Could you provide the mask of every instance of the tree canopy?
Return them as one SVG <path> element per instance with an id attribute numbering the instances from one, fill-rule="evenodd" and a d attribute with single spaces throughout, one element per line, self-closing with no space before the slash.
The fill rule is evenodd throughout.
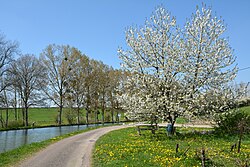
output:
<path id="1" fill-rule="evenodd" d="M 176 20 L 165 8 L 161 7 L 157 8 L 150 18 L 146 20 L 145 24 L 142 28 L 130 27 L 126 30 L 126 40 L 128 47 L 127 51 L 121 48 L 117 51 L 122 61 L 123 68 L 131 73 L 125 85 L 127 91 L 121 96 L 121 100 L 125 109 L 128 110 L 128 116 L 133 119 L 149 119 L 153 116 L 163 120 L 169 120 L 173 125 L 178 117 L 183 114 L 196 115 L 213 105 L 218 105 L 214 103 L 211 104 L 207 96 L 213 92 L 221 92 L 226 89 L 231 81 L 235 78 L 237 71 L 237 67 L 234 62 L 236 58 L 228 41 L 223 35 L 226 29 L 222 20 L 213 15 L 212 10 L 204 6 L 200 9 L 197 7 L 196 11 L 186 23 L 184 27 L 178 26 Z M 229 97 L 225 90 L 222 95 Z M 220 108 L 220 106 L 215 106 L 214 108 Z"/>

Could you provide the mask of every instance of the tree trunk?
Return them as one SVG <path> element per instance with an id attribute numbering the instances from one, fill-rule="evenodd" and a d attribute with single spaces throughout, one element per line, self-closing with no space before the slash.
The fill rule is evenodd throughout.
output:
<path id="1" fill-rule="evenodd" d="M 4 122 L 2 112 L 2 110 L 0 110 L 1 112 L 0 113 L 0 117 L 1 127 L 4 128 Z"/>
<path id="2" fill-rule="evenodd" d="M 96 113 L 94 115 L 95 119 L 95 123 L 97 123 L 97 112 L 96 109 L 94 113 Z"/>
<path id="3" fill-rule="evenodd" d="M 104 110 L 106 109 L 102 108 L 102 123 L 103 125 L 105 121 L 104 114 Z"/>
<path id="4" fill-rule="evenodd" d="M 23 126 L 25 126 L 25 108 L 22 107 L 22 114 Z"/>
<path id="5" fill-rule="evenodd" d="M 102 124 L 104 124 L 105 120 L 104 111 L 105 113 L 105 94 L 103 89 L 102 105 Z"/>
<path id="6" fill-rule="evenodd" d="M 171 122 L 172 129 L 171 134 L 173 135 L 175 132 L 175 126 L 174 128 L 175 122 L 173 122 L 172 124 Z"/>
<path id="7" fill-rule="evenodd" d="M 172 136 L 174 134 L 175 130 L 174 126 L 177 118 L 179 116 L 176 114 L 174 114 L 173 118 L 170 113 L 169 111 L 168 113 L 168 117 L 167 118 L 169 121 L 171 125 L 172 126 L 168 128 L 168 134 L 169 132 Z"/>
<path id="8" fill-rule="evenodd" d="M 78 105 L 77 110 L 77 124 L 80 124 L 80 107 Z"/>
<path id="9" fill-rule="evenodd" d="M 120 123 L 118 122 L 120 122 L 119 116 L 119 112 L 117 110 L 116 118 L 116 122 Z"/>
<path id="10" fill-rule="evenodd" d="M 5 103 L 6 111 L 5 124 L 6 129 L 8 127 L 9 113 L 9 109 L 8 111 L 9 106 L 8 99 L 6 92 L 6 90 L 4 90 L 4 97 L 5 101 L 4 99 Z"/>
<path id="11" fill-rule="evenodd" d="M 61 104 L 59 107 L 58 120 L 58 124 L 61 125 L 62 123 L 62 112 L 63 106 Z"/>
<path id="12" fill-rule="evenodd" d="M 238 144 L 238 148 L 237 152 L 240 153 L 241 146 L 242 136 L 243 138 L 244 129 L 243 125 L 240 125 L 240 131 Z"/>
<path id="13" fill-rule="evenodd" d="M 9 115 L 8 109 L 8 105 L 6 109 L 6 115 L 5 126 L 7 129 L 8 125 Z"/>
<path id="14" fill-rule="evenodd" d="M 61 82 L 60 85 L 60 89 L 59 93 L 60 97 L 60 103 L 58 117 L 58 125 L 61 125 L 62 123 L 62 116 L 63 102 L 63 82 Z"/>
<path id="15" fill-rule="evenodd" d="M 17 107 L 15 105 L 14 107 L 15 119 L 17 122 L 18 118 L 17 111 Z"/>
<path id="16" fill-rule="evenodd" d="M 16 96 L 17 92 L 15 87 L 14 101 L 14 108 L 15 120 L 17 121 L 18 120 L 17 111 L 17 94 Z"/>
<path id="17" fill-rule="evenodd" d="M 95 123 L 98 123 L 99 121 L 98 114 L 99 116 L 99 111 L 97 109 L 95 112 Z"/>
<path id="18" fill-rule="evenodd" d="M 28 108 L 29 107 L 25 106 L 25 125 L 27 128 L 28 124 Z"/>
<path id="19" fill-rule="evenodd" d="M 112 106 L 111 111 L 112 123 L 114 123 L 114 110 Z"/>
<path id="20" fill-rule="evenodd" d="M 89 109 L 87 107 L 86 112 L 86 123 L 88 126 L 89 122 Z"/>

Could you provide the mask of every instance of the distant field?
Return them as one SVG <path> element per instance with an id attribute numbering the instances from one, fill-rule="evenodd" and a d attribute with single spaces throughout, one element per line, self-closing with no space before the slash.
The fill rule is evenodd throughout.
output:
<path id="1" fill-rule="evenodd" d="M 29 124 L 32 124 L 34 121 L 36 126 L 56 125 L 56 120 L 59 108 L 30 108 L 29 111 Z M 71 112 L 73 111 L 67 108 L 64 108 L 63 110 L 62 121 L 63 124 L 69 124 L 69 123 L 66 117 L 66 113 Z M 15 119 L 14 115 L 14 111 L 13 109 L 9 109 L 9 121 L 10 123 L 14 121 Z M 85 110 L 81 110 L 81 122 L 84 123 L 86 122 L 85 113 L 86 115 Z M 181 118 L 178 118 L 176 123 L 187 123 L 189 122 L 188 119 L 180 117 Z M 89 114 L 89 121 L 93 123 L 95 122 L 95 116 L 94 112 L 93 112 Z M 110 112 L 106 112 L 105 115 L 105 121 L 111 121 L 111 116 Z M 249 114 L 250 114 L 250 106 L 246 107 L 242 107 L 241 110 Z M 18 109 L 18 120 L 22 121 L 22 113 L 21 109 Z M 5 110 L 0 110 L 0 115 L 2 114 L 3 119 L 5 119 Z M 99 114 L 98 118 L 100 122 L 101 120 L 101 114 Z M 124 120 L 124 114 L 121 115 L 121 120 Z M 74 119 L 75 124 L 76 122 L 76 114 L 75 112 Z"/>
<path id="2" fill-rule="evenodd" d="M 36 124 L 42 125 L 49 124 L 47 125 L 55 124 L 56 122 L 56 120 L 58 112 L 58 108 L 31 108 L 29 111 L 29 121 L 30 123 L 35 122 L 36 122 Z M 63 122 L 67 121 L 66 120 L 66 119 L 63 114 Z"/>
<path id="3" fill-rule="evenodd" d="M 48 125 L 55 124 L 56 122 L 56 120 L 58 108 L 30 108 L 29 111 L 29 123 L 37 122 L 35 123 L 38 125 Z M 15 116 L 14 111 L 15 110 L 11 109 L 9 111 L 9 120 L 10 122 L 15 120 Z M 18 120 L 22 120 L 22 110 L 18 108 L 17 113 Z M 1 110 L 4 120 L 6 115 L 5 110 Z M 63 120 L 65 120 L 66 122 L 66 120 L 63 116 Z"/>
<path id="4" fill-rule="evenodd" d="M 57 123 L 56 121 L 58 113 L 59 108 L 30 108 L 29 111 L 29 124 L 31 124 L 34 122 L 35 122 L 35 126 L 39 126 L 54 125 Z M 72 117 L 73 117 L 74 121 L 72 122 L 76 123 L 76 111 L 73 111 L 68 108 L 64 108 L 63 110 L 62 119 L 62 124 L 69 124 L 69 123 L 66 117 L 67 113 L 74 113 Z M 9 122 L 13 122 L 15 120 L 15 116 L 14 111 L 13 109 L 9 109 Z M 86 116 L 85 110 L 81 110 L 80 112 L 81 120 L 82 124 L 86 122 L 85 114 Z M 93 112 L 89 114 L 89 121 L 93 123 L 95 122 L 95 116 L 94 112 Z M 106 112 L 105 115 L 105 121 L 111 121 L 111 116 L 110 112 Z M 20 109 L 18 109 L 18 120 L 22 121 L 22 110 Z M 3 119 L 5 119 L 6 114 L 5 110 L 0 110 L 0 115 L 2 114 Z M 99 121 L 101 121 L 101 114 L 99 114 L 98 117 Z M 123 120 L 123 113 L 122 116 L 121 120 Z"/>

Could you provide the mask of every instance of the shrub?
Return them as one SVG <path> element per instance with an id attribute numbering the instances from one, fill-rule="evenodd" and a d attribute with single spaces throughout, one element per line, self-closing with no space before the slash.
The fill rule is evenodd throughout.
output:
<path id="1" fill-rule="evenodd" d="M 218 126 L 216 128 L 215 126 L 215 131 L 221 133 L 234 134 L 238 134 L 242 129 L 245 133 L 249 133 L 250 131 L 250 115 L 243 112 L 237 111 L 234 110 L 234 111 L 227 113 L 223 115 L 218 116 L 215 120 Z"/>
<path id="2" fill-rule="evenodd" d="M 73 124 L 76 123 L 76 119 L 77 115 L 75 110 L 70 108 L 71 109 L 66 109 L 64 113 L 65 116 L 69 124 Z"/>
<path id="3" fill-rule="evenodd" d="M 9 121 L 8 126 L 8 128 L 16 128 L 24 126 L 23 125 L 23 121 L 22 120 L 18 120 L 16 121 Z"/>
<path id="4" fill-rule="evenodd" d="M 111 115 L 108 113 L 106 113 L 105 118 L 106 123 L 107 122 L 111 122 Z"/>

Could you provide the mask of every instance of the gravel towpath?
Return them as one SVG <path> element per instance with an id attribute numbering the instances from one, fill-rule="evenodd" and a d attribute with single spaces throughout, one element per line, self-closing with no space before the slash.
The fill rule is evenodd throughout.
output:
<path id="1" fill-rule="evenodd" d="M 94 145 L 97 139 L 101 136 L 111 131 L 120 129 L 128 127 L 128 126 L 123 125 L 121 126 L 113 126 L 101 128 L 93 130 L 74 136 L 64 139 L 47 147 L 47 148 L 35 154 L 31 157 L 20 164 L 19 167 L 90 167 L 91 165 L 91 158 Z"/>

